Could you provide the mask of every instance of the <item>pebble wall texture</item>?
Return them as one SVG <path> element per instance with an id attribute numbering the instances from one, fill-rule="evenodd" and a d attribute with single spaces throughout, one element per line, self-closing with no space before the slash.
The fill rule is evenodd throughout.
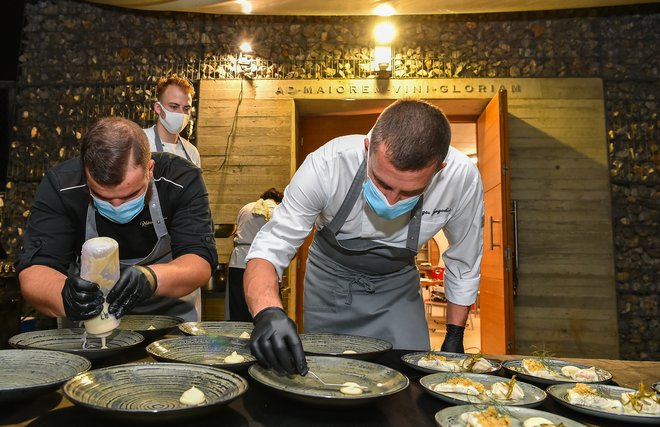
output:
<path id="1" fill-rule="evenodd" d="M 238 41 L 246 36 L 254 40 L 258 66 L 248 71 L 253 78 L 368 78 L 368 65 L 373 49 L 370 32 L 375 17 L 274 17 L 155 13 L 100 6 L 72 0 L 29 1 L 25 14 L 14 139 L 10 149 L 9 187 L 0 237 L 12 256 L 19 249 L 22 231 L 37 184 L 48 166 L 77 154 L 80 137 L 97 117 L 120 114 L 146 126 L 153 121 L 152 94 L 157 77 L 173 72 L 184 74 L 195 83 L 202 78 L 235 78 Z M 621 354 L 622 359 L 660 360 L 658 293 L 660 285 L 660 164 L 658 103 L 660 94 L 660 6 L 651 6 L 529 13 L 397 17 L 398 34 L 393 75 L 400 78 L 537 77 L 601 77 L 604 81 L 609 151 L 611 178 Z"/>

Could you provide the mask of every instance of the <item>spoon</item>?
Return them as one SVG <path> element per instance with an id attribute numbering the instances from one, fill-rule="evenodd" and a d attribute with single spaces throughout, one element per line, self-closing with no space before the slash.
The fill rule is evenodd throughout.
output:
<path id="1" fill-rule="evenodd" d="M 342 384 L 327 383 L 320 378 L 317 374 L 310 370 L 308 370 L 308 374 L 310 374 L 314 377 L 320 382 L 326 386 L 335 387 L 340 387 L 340 388 L 345 386 L 346 385 Z M 369 388 L 368 387 L 360 385 L 356 385 L 358 386 L 353 386 L 361 389 L 368 392 Z"/>

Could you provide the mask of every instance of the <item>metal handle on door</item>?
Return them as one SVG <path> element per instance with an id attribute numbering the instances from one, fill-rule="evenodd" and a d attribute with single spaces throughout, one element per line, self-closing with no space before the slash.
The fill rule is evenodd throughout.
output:
<path id="1" fill-rule="evenodd" d="M 491 216 L 489 217 L 490 227 L 490 250 L 494 250 L 492 249 L 496 246 L 499 247 L 502 245 L 498 244 L 494 244 L 493 239 L 493 223 L 501 223 L 501 220 L 496 220 Z"/>
<path id="2" fill-rule="evenodd" d="M 519 266 L 518 243 L 518 223 L 517 200 L 512 200 L 513 231 L 514 249 L 514 259 L 516 270 Z"/>

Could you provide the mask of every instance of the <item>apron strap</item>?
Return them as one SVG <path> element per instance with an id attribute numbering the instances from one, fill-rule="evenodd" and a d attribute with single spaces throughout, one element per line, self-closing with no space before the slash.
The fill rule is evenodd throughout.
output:
<path id="1" fill-rule="evenodd" d="M 154 132 L 154 140 L 157 153 L 158 152 L 163 152 L 164 148 L 158 133 L 156 125 L 155 124 L 152 128 Z M 187 160 L 192 161 L 186 150 L 185 146 L 181 140 L 180 142 L 180 138 L 178 135 L 176 144 L 180 143 L 183 151 Z"/>
<path id="2" fill-rule="evenodd" d="M 148 204 L 151 217 L 154 228 L 159 239 L 169 234 L 168 233 L 163 216 L 161 206 L 157 189 L 155 184 L 155 180 L 152 180 L 152 192 L 151 197 Z"/>
<path id="3" fill-rule="evenodd" d="M 337 213 L 330 223 L 325 228 L 332 232 L 333 235 L 336 235 L 341 227 L 345 222 L 345 221 L 362 191 L 362 187 L 364 180 L 360 178 L 364 176 L 366 169 L 366 158 L 365 158 L 357 171 L 347 195 L 344 200 Z"/>
<path id="4" fill-rule="evenodd" d="M 422 194 L 412 211 L 411 216 L 408 227 L 408 232 L 406 248 L 412 252 L 417 253 L 418 249 L 418 243 L 421 226 L 422 208 L 424 195 Z"/>

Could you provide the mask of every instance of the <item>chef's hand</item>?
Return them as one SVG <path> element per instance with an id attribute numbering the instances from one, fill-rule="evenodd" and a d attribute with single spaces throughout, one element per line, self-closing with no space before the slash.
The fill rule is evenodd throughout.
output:
<path id="1" fill-rule="evenodd" d="M 71 320 L 77 321 L 90 319 L 100 314 L 103 308 L 104 296 L 98 284 L 82 279 L 79 275 L 79 267 L 70 268 L 61 293 L 66 317 Z"/>
<path id="2" fill-rule="evenodd" d="M 443 343 L 441 347 L 441 351 L 445 352 L 460 353 L 464 353 L 463 339 L 465 327 L 450 324 L 446 324 L 446 335 Z"/>
<path id="3" fill-rule="evenodd" d="M 136 305 L 153 295 L 157 287 L 157 278 L 152 269 L 146 266 L 139 266 L 135 265 L 122 269 L 120 277 L 109 293 L 106 299 L 109 305 L 108 312 L 119 318 L 131 311 Z"/>
<path id="4" fill-rule="evenodd" d="M 250 338 L 250 349 L 261 365 L 268 369 L 272 368 L 281 375 L 287 374 L 291 375 L 295 374 L 306 375 L 308 369 L 303 348 L 294 323 L 280 307 L 268 307 L 257 314 L 254 319 L 255 326 Z"/>

